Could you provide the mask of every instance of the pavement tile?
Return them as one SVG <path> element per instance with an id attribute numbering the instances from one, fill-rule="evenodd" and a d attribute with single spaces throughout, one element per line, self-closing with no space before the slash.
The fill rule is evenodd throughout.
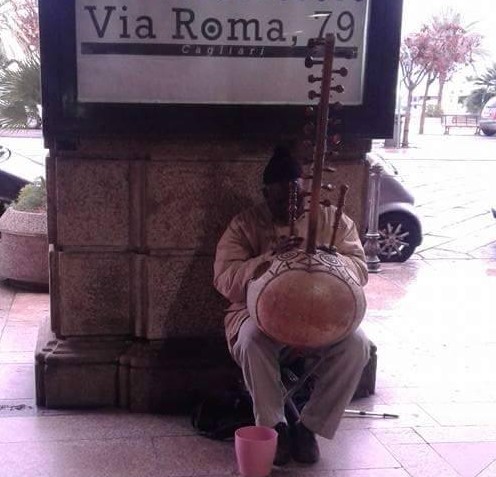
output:
<path id="1" fill-rule="evenodd" d="M 399 444 L 423 444 L 427 441 L 422 437 L 422 434 L 415 429 L 410 427 L 406 428 L 376 429 L 371 430 L 378 440 L 387 447 L 392 445 Z M 417 429 L 425 429 L 421 427 Z"/>
<path id="2" fill-rule="evenodd" d="M 144 414 L 133 414 L 115 411 L 109 412 L 81 410 L 77 413 L 73 413 L 69 415 L 59 415 L 28 417 L 7 417 L 0 420 L 0 443 L 38 442 L 82 440 L 131 439 L 139 439 L 161 437 L 191 436 L 195 434 L 188 417 L 184 416 L 163 416 Z"/>
<path id="3" fill-rule="evenodd" d="M 35 391 L 34 386 L 34 365 L 18 364 L 2 364 L 0 367 L 0 400 L 9 399 L 30 399 L 34 398 Z"/>
<path id="4" fill-rule="evenodd" d="M 457 471 L 445 460 L 428 444 L 396 444 L 388 446 L 388 448 L 408 474 L 412 477 L 460 477 Z"/>
<path id="5" fill-rule="evenodd" d="M 366 470 L 337 471 L 334 472 L 333 477 L 409 477 L 408 473 L 402 469 L 368 469 Z"/>
<path id="6" fill-rule="evenodd" d="M 487 426 L 440 426 L 416 428 L 415 431 L 426 443 L 465 443 L 488 442 L 496 442 L 496 426 Z"/>
<path id="7" fill-rule="evenodd" d="M 440 455 L 463 477 L 475 477 L 489 465 L 496 460 L 496 442 L 474 442 L 470 443 L 450 443 L 432 444 L 433 449 Z"/>
<path id="8" fill-rule="evenodd" d="M 484 403 L 486 402 L 476 402 L 474 403 L 422 403 L 418 405 L 423 409 L 441 426 L 496 426 L 496 402 Z"/>
<path id="9" fill-rule="evenodd" d="M 167 469 L 167 475 L 171 477 L 214 475 L 230 475 L 234 474 L 237 467 L 233 443 L 215 441 L 197 436 L 192 436 L 186 437 L 181 436 L 177 437 L 159 437 L 153 439 L 154 448 L 158 463 L 159 468 Z"/>
<path id="10" fill-rule="evenodd" d="M 0 352 L 0 364 L 33 364 L 35 359 L 34 352 L 32 351 L 21 351 L 19 352 Z"/>
<path id="11" fill-rule="evenodd" d="M 3 475 L 10 477 L 106 477 L 155 477 L 159 475 L 175 475 L 170 473 L 162 473 L 151 439 L 122 439 L 96 440 L 78 441 L 55 441 L 0 444 L 0 468 Z"/>
<path id="12" fill-rule="evenodd" d="M 38 334 L 38 325 L 31 324 L 27 325 L 24 325 L 20 323 L 16 323 L 11 325 L 9 320 L 9 324 L 6 325 L 0 340 L 0 353 L 21 352 L 34 352 L 36 345 Z"/>
<path id="13" fill-rule="evenodd" d="M 496 477 L 496 462 L 493 462 L 483 470 L 477 477 Z"/>

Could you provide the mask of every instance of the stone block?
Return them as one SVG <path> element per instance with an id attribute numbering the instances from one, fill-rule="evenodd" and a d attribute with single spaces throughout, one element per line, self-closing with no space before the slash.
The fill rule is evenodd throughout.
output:
<path id="1" fill-rule="evenodd" d="M 56 247 L 71 246 L 100 246 L 127 247 L 129 243 L 130 230 L 130 166 L 128 161 L 108 160 L 62 159 L 57 158 L 56 165 L 56 200 L 55 205 L 57 230 Z"/>
<path id="2" fill-rule="evenodd" d="M 159 342 L 134 343 L 120 359 L 120 406 L 135 412 L 175 412 L 188 411 L 204 397 L 218 390 L 240 389 L 241 372 L 228 353 L 226 344 L 223 338 L 216 339 L 176 339 Z"/>
<path id="3" fill-rule="evenodd" d="M 188 249 L 213 254 L 218 240 L 234 215 L 262 198 L 260 191 L 263 163 L 255 162 L 238 162 L 234 163 L 220 162 L 171 163 L 154 161 L 146 164 L 145 234 L 147 247 L 152 250 L 163 249 Z"/>
<path id="4" fill-rule="evenodd" d="M 144 258 L 145 265 L 146 289 L 145 308 L 143 312 L 144 322 L 140 325 L 142 335 L 149 339 L 162 339 L 172 337 L 218 336 L 223 334 L 223 323 L 224 309 L 227 303 L 213 288 L 213 257 L 193 254 L 176 255 L 152 256 Z"/>
<path id="5" fill-rule="evenodd" d="M 134 295 L 132 254 L 120 253 L 68 253 L 60 252 L 56 261 L 58 265 L 58 289 L 55 294 L 58 298 L 58 308 L 54 313 L 58 318 L 55 324 L 55 330 L 58 337 L 94 335 L 129 335 L 134 327 L 132 317 L 134 313 L 131 309 L 135 302 Z"/>
<path id="6" fill-rule="evenodd" d="M 118 396 L 119 359 L 128 345 L 126 341 L 95 340 L 58 340 L 42 329 L 35 356 L 36 360 L 36 376 L 37 404 L 50 408 L 79 408 L 111 406 L 115 407 L 119 405 Z"/>

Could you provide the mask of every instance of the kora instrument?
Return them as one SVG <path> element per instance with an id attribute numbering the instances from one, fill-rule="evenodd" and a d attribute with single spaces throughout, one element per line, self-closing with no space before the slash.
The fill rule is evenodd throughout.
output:
<path id="1" fill-rule="evenodd" d="M 334 44 L 334 35 L 327 35 L 325 40 L 311 40 L 314 46 L 323 44 L 324 51 L 323 60 L 316 60 L 307 56 L 305 63 L 307 67 L 322 63 L 322 77 L 309 76 L 310 83 L 321 82 L 320 94 L 310 90 L 309 99 L 319 97 L 317 116 L 315 143 L 313 151 L 313 168 L 308 225 L 306 250 L 296 249 L 276 255 L 267 270 L 258 278 L 249 282 L 247 293 L 247 305 L 250 315 L 264 333 L 279 342 L 296 348 L 317 348 L 339 342 L 357 329 L 364 316 L 366 308 L 365 296 L 358 277 L 338 253 L 334 245 L 344 205 L 347 186 L 342 186 L 333 226 L 331 243 L 324 248 L 316 246 L 323 174 L 328 138 L 333 137 L 329 130 L 329 102 L 331 91 L 338 93 L 344 91 L 341 85 L 331 86 L 333 73 L 344 76 L 348 73 L 344 67 L 333 72 Z M 296 208 L 296 191 L 289 196 L 290 231 L 294 231 L 294 224 Z"/>

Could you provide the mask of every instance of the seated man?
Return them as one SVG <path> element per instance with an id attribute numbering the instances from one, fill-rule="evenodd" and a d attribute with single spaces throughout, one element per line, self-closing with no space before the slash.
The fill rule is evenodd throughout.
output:
<path id="1" fill-rule="evenodd" d="M 225 329 L 229 349 L 234 359 L 241 368 L 246 386 L 251 395 L 256 424 L 275 428 L 278 433 L 278 445 L 274 463 L 281 466 L 291 459 L 303 463 L 316 463 L 319 459 L 319 450 L 315 434 L 328 438 L 333 437 L 345 409 L 353 395 L 369 357 L 369 341 L 359 329 L 337 344 L 313 350 L 312 355 L 318 355 L 322 360 L 315 373 L 316 377 L 315 386 L 310 398 L 302 410 L 299 420 L 290 430 L 285 417 L 283 397 L 284 391 L 281 381 L 280 370 L 280 357 L 292 350 L 261 332 L 247 310 L 246 301 L 247 286 L 251 280 L 261 275 L 274 255 L 300 245 L 306 234 L 308 215 L 304 211 L 302 168 L 287 149 L 278 146 L 263 173 L 263 194 L 266 201 L 235 216 L 218 243 L 214 268 L 214 285 L 231 303 L 225 318 Z M 367 271 L 363 249 L 354 222 L 343 213 L 340 223 L 335 244 L 338 253 L 359 279 L 363 286 L 367 281 Z M 317 237 L 317 246 L 329 245 L 335 208 L 321 207 Z M 295 236 L 289 238 L 289 183 L 296 180 L 299 184 L 295 229 Z"/>

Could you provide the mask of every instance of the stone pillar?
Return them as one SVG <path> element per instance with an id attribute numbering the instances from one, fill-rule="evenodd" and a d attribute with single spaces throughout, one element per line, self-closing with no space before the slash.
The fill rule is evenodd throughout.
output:
<path id="1" fill-rule="evenodd" d="M 41 331 L 36 355 L 37 397 L 39 406 L 56 407 L 118 406 L 135 411 L 172 411 L 187 407 L 208 390 L 220 386 L 236 386 L 240 376 L 229 356 L 223 339 L 223 310 L 227 304 L 212 287 L 214 247 L 232 216 L 261 198 L 261 173 L 274 144 L 274 137 L 248 137 L 236 140 L 214 137 L 176 137 L 162 138 L 103 138 L 81 139 L 49 151 L 48 171 L 51 319 Z M 330 182 L 351 184 L 347 210 L 362 229 L 367 192 L 368 168 L 364 155 L 370 148 L 370 140 L 342 151 L 336 157 L 337 173 L 329 177 Z"/>

